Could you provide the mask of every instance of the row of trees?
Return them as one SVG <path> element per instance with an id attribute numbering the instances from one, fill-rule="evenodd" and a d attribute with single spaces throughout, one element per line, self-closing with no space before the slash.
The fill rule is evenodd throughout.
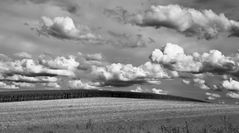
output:
<path id="1" fill-rule="evenodd" d="M 114 97 L 133 98 L 153 99 L 178 100 L 183 101 L 188 101 L 207 102 L 205 101 L 195 99 L 180 97 L 168 95 L 163 95 L 148 93 L 125 92 L 115 91 L 109 91 L 89 90 L 84 90 L 80 89 L 78 90 L 47 90 L 31 91 L 5 92 L 0 92 L 0 102 L 7 102 L 18 101 L 37 100 L 41 100 L 60 99 L 76 98 L 89 97 Z"/>

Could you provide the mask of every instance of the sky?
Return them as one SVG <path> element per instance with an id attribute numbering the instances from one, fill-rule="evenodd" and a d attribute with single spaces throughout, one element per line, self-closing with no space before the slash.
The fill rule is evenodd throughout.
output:
<path id="1" fill-rule="evenodd" d="M 227 101 L 238 103 L 239 95 L 239 56 L 238 52 L 239 30 L 239 24 L 238 20 L 239 2 L 231 0 L 120 0 L 29 0 L 9 0 L 0 2 L 0 86 L 1 90 L 36 89 L 100 89 L 168 94 L 176 95 L 209 100 L 223 103 Z"/>

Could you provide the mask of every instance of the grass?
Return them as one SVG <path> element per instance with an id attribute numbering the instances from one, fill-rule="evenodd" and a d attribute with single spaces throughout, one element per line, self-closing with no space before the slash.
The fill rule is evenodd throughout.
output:
<path id="1" fill-rule="evenodd" d="M 232 123 L 234 118 L 224 115 L 226 116 L 222 116 L 208 117 L 212 120 L 206 121 L 209 119 L 195 118 L 187 118 L 187 120 L 180 119 L 176 120 L 173 119 L 169 122 L 166 121 L 168 120 L 164 120 L 156 122 L 157 121 L 151 122 L 142 122 L 135 125 L 131 123 L 124 125 L 126 124 L 120 124 L 114 125 L 113 124 L 111 128 L 108 128 L 109 131 L 102 129 L 103 131 L 101 132 L 124 133 L 239 133 L 239 123 Z M 89 129 L 92 131 L 99 131 L 99 129 Z M 211 121 L 214 120 L 214 123 Z M 93 125 L 92 128 L 94 128 Z"/>
<path id="2" fill-rule="evenodd" d="M 165 120 L 148 122 L 141 122 L 121 123 L 115 124 L 111 123 L 111 124 L 100 127 L 94 126 L 94 125 L 90 119 L 87 123 L 87 124 L 85 132 L 91 133 L 91 132 L 118 133 L 239 133 L 239 123 L 233 123 L 234 119 L 235 121 L 235 116 L 229 116 L 223 115 L 225 116 L 209 116 L 208 115 L 209 119 L 199 118 L 186 118 L 186 121 L 182 118 L 178 119 Z M 237 116 L 236 120 L 239 117 Z M 211 122 L 214 121 L 214 123 Z"/>
<path id="3" fill-rule="evenodd" d="M 66 123 L 63 125 L 59 123 L 53 125 L 55 126 L 49 125 L 40 125 L 36 126 L 36 125 L 28 127 L 24 129 L 22 128 L 18 130 L 16 129 L 15 131 L 30 133 L 87 133 L 239 133 L 239 116 L 235 115 L 220 115 L 216 116 L 209 116 L 190 118 L 184 118 L 168 119 L 148 121 L 123 121 L 103 123 L 98 123 L 91 119 L 90 119 L 84 123 L 70 122 L 72 123 Z M 1 131 L 4 133 L 13 133 L 10 131 Z"/>
<path id="4" fill-rule="evenodd" d="M 234 105 L 220 105 L 203 103 L 170 101 L 146 100 L 137 99 L 99 98 L 91 99 L 93 98 L 86 98 L 86 99 L 58 100 L 22 102 L 8 103 L 1 103 L 1 110 L 0 133 L 239 133 L 239 108 Z"/>

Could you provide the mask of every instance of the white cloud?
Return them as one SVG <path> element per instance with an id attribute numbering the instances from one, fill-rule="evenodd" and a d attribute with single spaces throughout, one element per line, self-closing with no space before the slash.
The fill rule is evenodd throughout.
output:
<path id="1" fill-rule="evenodd" d="M 57 82 L 58 80 L 58 78 L 56 77 L 43 76 L 39 76 L 37 77 L 40 81 L 47 82 Z"/>
<path id="2" fill-rule="evenodd" d="M 230 35 L 237 35 L 239 30 L 239 25 L 238 21 L 230 20 L 223 14 L 222 13 L 218 15 L 211 10 L 202 10 L 200 11 L 195 9 L 189 8 L 185 8 L 178 5 L 169 5 L 165 6 L 161 5 L 155 6 L 154 5 L 144 12 L 145 13 L 135 15 L 135 16 L 132 20 L 132 22 L 138 25 L 143 26 L 150 26 L 158 28 L 162 27 L 166 27 L 171 29 L 175 29 L 177 31 L 186 35 L 187 36 L 195 36 L 199 38 L 207 39 L 211 39 L 217 37 L 220 32 L 226 32 Z"/>
<path id="3" fill-rule="evenodd" d="M 31 88 L 35 87 L 35 84 L 33 83 L 19 82 L 13 82 L 14 85 L 22 88 L 28 87 Z"/>
<path id="4" fill-rule="evenodd" d="M 168 93 L 168 92 L 161 89 L 158 89 L 154 88 L 153 87 L 152 92 L 156 94 L 167 95 Z"/>
<path id="5" fill-rule="evenodd" d="M 209 90 L 210 88 L 205 84 L 205 80 L 197 78 L 193 79 L 194 84 L 200 88 L 204 90 Z"/>
<path id="6" fill-rule="evenodd" d="M 208 100 L 215 100 L 222 97 L 221 96 L 221 95 L 216 93 L 206 92 L 205 95 L 206 95 Z"/>
<path id="7" fill-rule="evenodd" d="M 219 86 L 215 84 L 212 86 L 213 91 L 214 90 L 219 90 Z"/>
<path id="8" fill-rule="evenodd" d="M 27 72 L 32 73 L 40 73 L 42 71 L 43 67 L 44 66 L 39 65 L 32 59 L 24 59 L 22 60 L 17 60 L 13 62 L 10 62 L 10 66 L 12 71 L 18 72 L 22 72 L 23 74 L 24 70 L 27 74 Z"/>
<path id="9" fill-rule="evenodd" d="M 133 90 L 129 90 L 132 92 L 143 92 L 143 90 L 141 86 L 137 86 L 137 88 Z"/>
<path id="10" fill-rule="evenodd" d="M 39 33 L 47 36 L 50 35 L 57 38 L 64 39 L 83 40 L 90 40 L 99 39 L 99 37 L 91 33 L 90 29 L 86 26 L 82 25 L 76 26 L 71 17 L 56 17 L 52 19 L 47 17 L 43 16 L 39 26 L 37 30 Z"/>
<path id="11" fill-rule="evenodd" d="M 233 57 L 224 56 L 220 51 L 216 50 L 210 50 L 207 54 L 206 52 L 202 54 L 196 53 L 191 54 L 193 55 L 188 55 L 184 53 L 184 49 L 178 45 L 176 44 L 167 43 L 165 46 L 162 50 L 158 49 L 155 49 L 152 53 L 150 57 L 151 61 L 155 63 L 162 64 L 164 67 L 173 71 L 187 72 L 194 73 L 199 73 L 208 72 L 224 74 L 224 73 L 229 74 L 237 74 L 236 68 L 238 68 L 237 61 L 238 63 L 238 58 L 237 56 Z"/>
<path id="12" fill-rule="evenodd" d="M 209 96 L 206 98 L 209 100 L 215 100 L 216 98 L 217 97 Z"/>
<path id="13" fill-rule="evenodd" d="M 85 83 L 80 80 L 71 80 L 67 83 L 69 83 L 69 87 L 75 89 L 93 89 L 97 88 L 96 85 L 95 87 L 93 83 L 89 83 L 87 82 Z"/>
<path id="14" fill-rule="evenodd" d="M 53 88 L 60 88 L 58 80 L 65 82 L 73 80 L 74 81 L 70 82 L 73 88 L 81 87 L 86 88 L 94 88 L 103 84 L 99 83 L 84 83 L 80 84 L 81 81 L 74 80 L 72 79 L 77 79 L 82 77 L 91 78 L 90 72 L 92 67 L 103 67 L 108 63 L 103 60 L 103 56 L 98 53 L 96 54 L 79 54 L 76 56 L 70 55 L 65 57 L 61 56 L 55 57 L 44 55 L 38 56 L 40 57 L 36 59 L 28 58 L 22 58 L 12 59 L 10 58 L 6 60 L 0 60 L 0 82 L 2 82 L 2 87 L 9 88 L 9 87 L 13 88 L 20 87 L 33 87 L 33 84 Z M 84 67 L 87 69 L 82 69 Z M 8 85 L 10 83 L 13 85 Z"/>
<path id="15" fill-rule="evenodd" d="M 228 92 L 226 95 L 231 98 L 239 99 L 239 93 L 233 92 Z"/>
<path id="16" fill-rule="evenodd" d="M 216 50 L 210 50 L 209 53 L 203 53 L 199 58 L 199 59 L 203 64 L 203 68 L 202 66 L 201 71 L 217 72 L 224 71 L 230 71 L 234 69 L 235 69 L 236 65 L 235 67 L 235 62 L 233 61 L 231 57 L 227 57 L 223 55 L 220 51 Z"/>
<path id="17" fill-rule="evenodd" d="M 183 83 L 188 85 L 189 84 L 192 82 L 189 80 L 182 79 L 182 81 Z"/>
<path id="18" fill-rule="evenodd" d="M 51 83 L 43 83 L 43 86 L 50 88 L 60 88 L 61 87 L 58 83 L 54 82 L 49 82 Z"/>
<path id="19" fill-rule="evenodd" d="M 51 74 L 55 76 L 62 76 L 71 77 L 75 77 L 75 73 L 74 72 L 70 70 L 66 70 L 58 69 L 57 70 L 51 69 L 44 69 L 43 68 L 42 73 L 46 73 L 46 75 Z"/>
<path id="20" fill-rule="evenodd" d="M 150 58 L 152 62 L 161 64 L 167 67 L 170 69 L 177 71 L 188 71 L 197 72 L 200 70 L 201 64 L 200 62 L 196 62 L 193 57 L 193 56 L 185 54 L 183 48 L 179 46 L 176 44 L 167 43 L 163 49 L 163 51 L 162 51 L 159 49 L 155 49 L 152 53 L 150 57 Z"/>
<path id="21" fill-rule="evenodd" d="M 168 71 L 168 73 L 171 77 L 176 78 L 180 76 L 178 72 L 176 71 Z"/>
<path id="22" fill-rule="evenodd" d="M 46 75 L 44 76 L 51 75 L 55 75 L 66 76 L 73 77 L 75 76 L 74 72 L 70 70 L 58 69 L 51 69 L 44 66 L 40 64 L 32 59 L 23 59 L 21 60 L 17 60 L 12 62 L 8 62 L 6 63 L 9 68 L 8 72 L 9 71 L 11 73 L 15 73 L 19 74 L 32 76 L 37 75 Z"/>
<path id="23" fill-rule="evenodd" d="M 147 83 L 155 85 L 160 85 L 161 83 L 161 81 L 157 79 L 156 80 L 150 79 L 145 81 L 147 82 Z"/>
<path id="24" fill-rule="evenodd" d="M 106 62 L 105 62 L 103 57 L 102 54 L 98 53 L 94 54 L 83 54 L 79 52 L 78 53 L 76 57 L 76 61 L 80 63 L 79 64 L 78 69 L 85 70 L 91 70 L 93 66 L 100 66 L 98 67 L 104 66 L 108 63 Z"/>
<path id="25" fill-rule="evenodd" d="M 1 80 L 7 80 L 14 81 L 18 81 L 33 82 L 37 82 L 40 80 L 36 77 L 31 77 L 20 75 L 11 75 L 13 76 L 9 76 L 1 77 Z"/>
<path id="26" fill-rule="evenodd" d="M 14 88 L 14 84 L 17 87 L 27 87 L 32 86 L 29 84 L 35 84 L 47 87 L 56 88 L 60 88 L 60 85 L 57 83 L 59 79 L 65 81 L 63 82 L 78 78 L 83 77 L 91 78 L 89 74 L 91 72 L 91 67 L 103 67 L 107 63 L 103 60 L 103 56 L 98 53 L 96 54 L 79 54 L 76 56 L 70 55 L 66 57 L 62 56 L 54 57 L 45 55 L 41 55 L 38 59 L 27 58 L 23 57 L 23 58 L 12 59 L 10 58 L 6 60 L 0 60 L 0 82 L 14 83 L 12 86 L 6 86 L 9 84 L 1 84 L 7 88 L 11 87 Z M 94 87 L 102 84 L 95 84 L 91 83 L 88 85 L 82 87 L 87 88 L 96 88 Z M 83 67 L 87 68 L 82 70 Z M 89 69 L 90 71 L 84 71 Z"/>
<path id="27" fill-rule="evenodd" d="M 59 56 L 54 59 L 44 59 L 44 58 L 43 56 L 40 60 L 40 63 L 50 68 L 57 69 L 61 69 L 72 70 L 76 69 L 79 65 L 80 63 L 76 61 L 74 56 L 69 56 L 68 58 L 61 56 Z"/>
<path id="28" fill-rule="evenodd" d="M 5 61 L 0 61 L 0 72 L 3 73 L 10 70 L 8 63 L 4 62 Z"/>
<path id="29" fill-rule="evenodd" d="M 151 62 L 146 62 L 146 63 L 138 67 L 138 68 L 143 70 L 146 75 L 145 77 L 148 78 L 154 79 L 169 78 L 168 74 L 166 72 L 161 66 L 160 64 L 156 64 Z"/>
<path id="30" fill-rule="evenodd" d="M 55 82 L 59 79 L 57 77 L 53 77 L 41 76 L 31 77 L 20 75 L 14 75 L 12 76 L 2 76 L 1 75 L 0 80 L 4 82 L 8 82 L 17 87 L 23 88 L 25 87 L 32 88 L 36 86 L 36 84 L 40 83 L 42 85 L 48 87 L 52 87 L 57 88 L 61 87 Z"/>
<path id="31" fill-rule="evenodd" d="M 228 80 L 224 80 L 222 84 L 223 87 L 229 90 L 234 90 L 239 91 L 239 82 L 232 79 Z"/>
<path id="32" fill-rule="evenodd" d="M 18 89 L 18 87 L 14 85 L 3 83 L 5 82 L 0 82 L 0 88 L 13 89 Z"/>
<path id="33" fill-rule="evenodd" d="M 206 92 L 205 94 L 210 97 L 216 98 L 220 98 L 221 96 L 221 95 L 214 93 Z"/>
<path id="34" fill-rule="evenodd" d="M 126 64 L 126 65 L 118 63 L 114 63 L 105 67 L 94 67 L 93 74 L 96 74 L 100 79 L 105 80 L 117 80 L 124 81 L 137 80 L 135 79 L 146 77 L 146 74 L 142 68 L 132 66 L 131 64 Z"/>
<path id="35" fill-rule="evenodd" d="M 159 64 L 154 64 L 150 62 L 146 62 L 146 63 L 140 66 L 136 67 L 131 64 L 125 64 L 115 63 L 101 67 L 93 67 L 92 72 L 92 74 L 99 78 L 98 79 L 98 80 L 112 84 L 116 83 L 119 84 L 119 82 L 124 82 L 124 86 L 126 84 L 130 85 L 135 84 L 147 83 L 154 84 L 158 84 L 162 83 L 159 80 L 159 79 L 164 78 L 169 78 L 169 76 L 167 74 Z"/>

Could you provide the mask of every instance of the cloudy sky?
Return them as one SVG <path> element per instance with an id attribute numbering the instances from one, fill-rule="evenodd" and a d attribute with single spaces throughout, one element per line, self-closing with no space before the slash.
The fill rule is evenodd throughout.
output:
<path id="1" fill-rule="evenodd" d="M 234 0 L 123 0 L 30 0 L 9 0 L 0 2 L 0 17 L 1 21 L 0 28 L 0 86 L 2 90 L 23 89 L 70 89 L 74 88 L 93 89 L 102 89 L 143 92 L 170 94 L 203 99 L 208 99 L 213 101 L 222 102 L 229 100 L 236 102 L 239 97 L 239 56 L 238 52 L 239 30 L 238 14 L 239 8 L 239 3 Z"/>

